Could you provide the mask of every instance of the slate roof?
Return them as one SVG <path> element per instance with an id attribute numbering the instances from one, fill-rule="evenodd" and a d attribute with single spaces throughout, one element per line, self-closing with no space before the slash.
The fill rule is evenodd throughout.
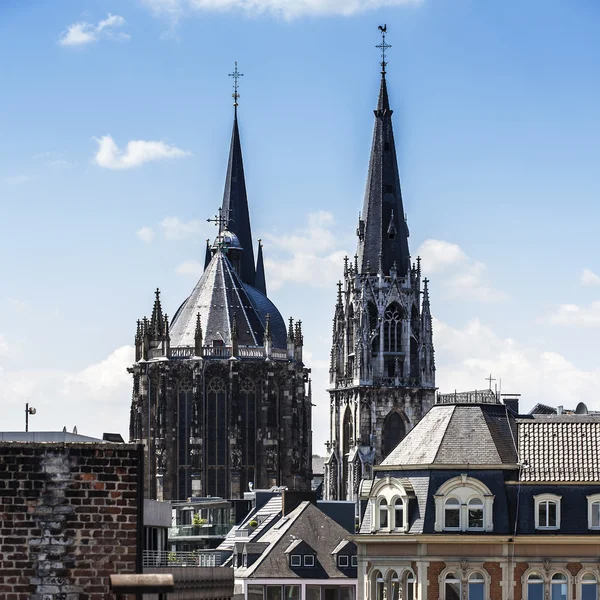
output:
<path id="1" fill-rule="evenodd" d="M 534 418 L 518 419 L 518 433 L 520 457 L 524 467 L 521 471 L 521 480 L 531 482 L 600 482 L 600 416 L 584 415 L 547 415 L 535 414 Z"/>
<path id="2" fill-rule="evenodd" d="M 391 266 L 396 263 L 398 276 L 406 275 L 409 265 L 408 229 L 405 220 L 392 124 L 392 110 L 390 110 L 385 75 L 383 73 L 378 101 L 371 153 L 361 221 L 358 229 L 364 229 L 364 236 L 359 236 L 358 251 L 359 268 L 361 273 L 376 272 L 381 259 L 384 274 L 389 274 Z"/>
<path id="3" fill-rule="evenodd" d="M 342 540 L 349 539 L 351 534 L 311 503 L 305 500 L 287 516 L 287 520 L 279 526 L 273 526 L 260 537 L 260 542 L 270 544 L 257 561 L 247 568 L 240 567 L 235 569 L 235 578 L 259 578 L 298 579 L 302 578 L 319 579 L 356 579 L 356 569 L 338 569 L 336 557 L 332 552 Z M 298 568 L 292 569 L 289 565 L 289 556 L 286 551 L 294 541 L 298 541 L 310 547 L 316 554 L 314 567 Z"/>
<path id="4" fill-rule="evenodd" d="M 238 334 L 238 345 L 243 346 L 262 346 L 266 314 L 270 313 L 274 347 L 286 348 L 285 325 L 280 314 L 274 305 L 256 289 L 242 283 L 229 260 L 225 251 L 217 249 L 206 269 L 190 295 L 177 312 L 171 324 L 170 338 L 172 347 L 194 347 L 197 313 L 201 314 L 201 322 L 205 345 L 212 345 L 213 340 L 221 340 L 224 346 L 232 346 L 232 330 L 234 313 L 236 317 Z"/>
<path id="5" fill-rule="evenodd" d="M 381 464 L 381 467 L 392 466 L 463 465 L 486 465 L 517 464 L 517 455 L 513 441 L 513 434 L 516 442 L 515 420 L 503 404 L 440 404 L 433 407 L 388 456 Z"/>

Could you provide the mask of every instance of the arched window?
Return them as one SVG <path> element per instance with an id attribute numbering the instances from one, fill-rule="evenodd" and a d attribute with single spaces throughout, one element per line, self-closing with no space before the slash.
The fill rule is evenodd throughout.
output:
<path id="1" fill-rule="evenodd" d="M 400 529 L 404 527 L 405 523 L 404 516 L 404 503 L 402 499 L 398 498 L 394 504 L 394 526 L 396 529 Z"/>
<path id="2" fill-rule="evenodd" d="M 403 600 L 415 600 L 415 578 L 413 573 L 410 570 L 405 573 L 404 580 L 404 587 Z"/>
<path id="3" fill-rule="evenodd" d="M 588 525 L 589 529 L 600 529 L 600 494 L 596 494 L 588 497 Z"/>
<path id="4" fill-rule="evenodd" d="M 376 571 L 373 575 L 373 580 L 372 578 L 373 586 L 373 592 L 374 592 L 373 596 L 374 600 L 384 600 L 385 594 L 385 581 L 380 571 Z"/>
<path id="5" fill-rule="evenodd" d="M 527 583 L 527 600 L 544 600 L 544 581 L 541 575 L 537 573 L 532 573 L 528 576 Z"/>
<path id="6" fill-rule="evenodd" d="M 400 600 L 400 580 L 397 573 L 393 570 L 390 575 L 389 583 L 389 592 L 386 600 Z"/>
<path id="7" fill-rule="evenodd" d="M 482 574 L 478 572 L 475 572 L 469 575 L 468 582 L 468 600 L 484 600 L 485 592 L 485 582 L 484 578 Z"/>
<path id="8" fill-rule="evenodd" d="M 553 494 L 541 494 L 543 495 L 534 496 L 535 508 L 535 523 L 536 529 L 560 529 L 560 501 L 561 497 Z"/>
<path id="9" fill-rule="evenodd" d="M 368 302 L 367 307 L 368 318 L 369 322 L 370 334 L 372 342 L 372 352 L 379 352 L 379 321 L 378 310 L 373 302 Z"/>
<path id="10" fill-rule="evenodd" d="M 206 423 L 207 429 L 205 454 L 206 458 L 206 480 L 207 484 L 206 489 L 207 495 L 225 497 L 229 492 L 227 484 L 227 450 L 228 446 L 226 388 L 223 380 L 215 377 L 210 380 L 207 387 L 206 412 Z"/>
<path id="11" fill-rule="evenodd" d="M 460 529 L 461 525 L 460 520 L 460 501 L 455 498 L 448 498 L 445 503 L 444 512 L 444 529 Z"/>
<path id="12" fill-rule="evenodd" d="M 596 576 L 592 573 L 587 573 L 583 575 L 581 582 L 581 600 L 598 600 L 598 582 Z"/>
<path id="13" fill-rule="evenodd" d="M 383 529 L 388 527 L 388 504 L 385 498 L 380 498 L 378 505 L 379 529 Z"/>
<path id="14" fill-rule="evenodd" d="M 393 411 L 385 419 L 383 427 L 383 443 L 382 452 L 383 458 L 389 455 L 405 436 L 405 426 L 401 416 L 398 412 Z"/>
<path id="15" fill-rule="evenodd" d="M 459 577 L 457 577 L 455 573 L 449 572 L 451 573 L 447 573 L 444 582 L 444 589 L 445 595 L 444 600 L 461 600 L 462 597 L 461 592 L 461 581 Z"/>
<path id="16" fill-rule="evenodd" d="M 484 520 L 483 516 L 484 504 L 482 499 L 478 498 L 472 498 L 468 503 L 468 529 L 483 529 L 484 525 Z"/>
<path id="17" fill-rule="evenodd" d="M 384 352 L 401 352 L 401 344 L 402 324 L 403 312 L 399 305 L 395 303 L 387 307 L 384 316 Z"/>
<path id="18" fill-rule="evenodd" d="M 348 310 L 347 319 L 347 355 L 353 354 L 355 350 L 354 341 L 354 311 L 351 303 Z"/>
<path id="19" fill-rule="evenodd" d="M 555 573 L 551 579 L 551 600 L 567 600 L 567 591 L 568 587 L 567 578 L 565 574 L 561 573 Z"/>

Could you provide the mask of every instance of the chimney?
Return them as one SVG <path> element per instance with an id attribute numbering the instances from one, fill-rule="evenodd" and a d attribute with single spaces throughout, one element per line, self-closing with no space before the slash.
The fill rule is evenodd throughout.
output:
<path id="1" fill-rule="evenodd" d="M 515 415 L 519 415 L 519 404 L 520 394 L 501 394 L 502 400 L 505 405 Z"/>

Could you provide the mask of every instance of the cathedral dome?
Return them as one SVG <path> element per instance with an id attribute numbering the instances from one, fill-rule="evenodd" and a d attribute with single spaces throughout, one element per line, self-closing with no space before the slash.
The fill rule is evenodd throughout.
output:
<path id="1" fill-rule="evenodd" d="M 238 236 L 234 233 L 227 230 L 223 230 L 215 239 L 212 248 L 215 249 L 218 247 L 224 247 L 224 248 L 241 250 L 243 249 L 239 240 Z"/>
<path id="2" fill-rule="evenodd" d="M 232 347 L 234 324 L 237 329 L 237 343 L 241 346 L 263 346 L 266 315 L 270 315 L 272 337 L 274 346 L 282 349 L 286 347 L 286 331 L 284 322 L 278 310 L 266 296 L 250 285 L 242 282 L 222 248 L 217 246 L 216 251 L 193 291 L 176 313 L 171 324 L 170 335 L 171 347 L 193 347 L 195 343 L 196 320 L 199 312 L 205 344 L 211 346 L 215 344 Z"/>

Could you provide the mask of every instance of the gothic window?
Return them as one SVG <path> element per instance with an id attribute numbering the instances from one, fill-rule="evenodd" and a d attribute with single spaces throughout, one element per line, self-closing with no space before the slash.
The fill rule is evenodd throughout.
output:
<path id="1" fill-rule="evenodd" d="M 418 370 L 418 345 L 417 341 L 415 337 L 411 336 L 410 341 L 410 376 L 416 379 L 419 375 Z"/>
<path id="2" fill-rule="evenodd" d="M 343 484 L 347 494 L 351 492 L 349 482 L 350 469 L 349 460 L 349 455 L 353 433 L 353 427 L 350 407 L 346 407 L 344 415 L 343 424 L 342 456 L 343 464 Z"/>
<path id="3" fill-rule="evenodd" d="M 207 495 L 214 496 L 227 497 L 228 493 L 227 484 L 227 442 L 228 438 L 227 421 L 226 389 L 223 380 L 215 377 L 210 380 L 207 389 L 206 422 L 207 426 L 206 437 L 206 455 L 207 477 L 206 491 Z"/>
<path id="4" fill-rule="evenodd" d="M 360 414 L 361 442 L 364 445 L 370 445 L 371 441 L 371 412 L 370 405 L 366 402 L 361 403 Z"/>
<path id="5" fill-rule="evenodd" d="M 354 331 L 354 311 L 352 305 L 350 305 L 348 310 L 347 321 L 347 354 L 353 354 L 355 350 Z"/>
<path id="6" fill-rule="evenodd" d="M 391 451 L 395 448 L 405 435 L 405 425 L 399 413 L 395 411 L 389 414 L 384 421 L 383 430 L 383 436 L 382 459 L 389 455 Z"/>
<path id="7" fill-rule="evenodd" d="M 180 381 L 178 387 L 178 425 L 177 429 L 178 439 L 177 445 L 178 481 L 178 488 L 177 492 L 179 498 L 185 498 L 191 495 L 191 472 L 189 438 L 190 438 L 190 424 L 192 420 L 193 408 L 193 402 L 192 381 L 186 378 Z"/>
<path id="8" fill-rule="evenodd" d="M 401 308 L 397 303 L 392 303 L 386 310 L 384 314 L 384 352 L 401 352 L 401 346 L 402 324 L 403 312 Z"/>
<path id="9" fill-rule="evenodd" d="M 274 381 L 271 385 L 270 397 L 270 401 L 267 413 L 267 425 L 270 427 L 277 427 L 278 422 L 279 406 L 279 385 Z"/>
<path id="10" fill-rule="evenodd" d="M 374 303 L 368 301 L 367 308 L 369 322 L 370 334 L 372 341 L 371 343 L 373 352 L 379 352 L 379 321 L 378 312 L 376 307 Z"/>
<path id="11" fill-rule="evenodd" d="M 240 435 L 241 465 L 240 482 L 240 490 L 244 491 L 248 489 L 248 483 L 255 480 L 256 448 L 256 385 L 250 378 L 244 378 L 240 385 L 240 400 L 239 405 L 238 428 Z"/>
<path id="12" fill-rule="evenodd" d="M 420 329 L 419 324 L 420 326 L 420 321 L 418 312 L 417 307 L 413 304 L 411 312 L 411 334 L 417 336 Z"/>

